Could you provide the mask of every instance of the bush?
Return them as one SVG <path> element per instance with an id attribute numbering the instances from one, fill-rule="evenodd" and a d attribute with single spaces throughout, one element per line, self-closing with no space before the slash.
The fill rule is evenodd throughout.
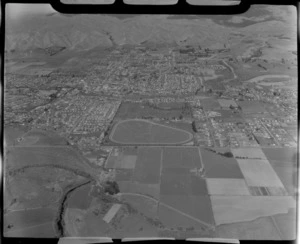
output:
<path id="1" fill-rule="evenodd" d="M 112 195 L 116 194 L 120 192 L 119 187 L 117 183 L 118 182 L 112 181 L 107 181 L 105 184 L 105 193 L 107 193 L 111 195 Z"/>
<path id="2" fill-rule="evenodd" d="M 234 157 L 232 156 L 234 155 L 230 152 L 226 152 L 222 154 L 224 155 L 223 156 L 230 158 Z"/>

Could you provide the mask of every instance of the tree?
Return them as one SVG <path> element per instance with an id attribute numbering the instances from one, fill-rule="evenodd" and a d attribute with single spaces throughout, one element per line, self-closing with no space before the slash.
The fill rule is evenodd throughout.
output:
<path id="1" fill-rule="evenodd" d="M 196 122 L 194 120 L 192 123 L 192 128 L 194 132 L 198 132 L 196 125 Z"/>
<path id="2" fill-rule="evenodd" d="M 119 187 L 117 183 L 118 182 L 112 181 L 107 181 L 105 184 L 105 193 L 110 193 L 108 194 L 112 195 L 116 194 L 120 192 Z"/>
<path id="3" fill-rule="evenodd" d="M 230 158 L 234 157 L 232 156 L 234 155 L 230 152 L 226 152 L 222 154 L 224 155 L 223 156 Z"/>

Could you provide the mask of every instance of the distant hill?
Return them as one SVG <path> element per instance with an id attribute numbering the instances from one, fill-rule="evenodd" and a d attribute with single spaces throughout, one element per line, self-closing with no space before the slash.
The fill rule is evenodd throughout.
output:
<path id="1" fill-rule="evenodd" d="M 240 42 L 240 38 L 231 38 L 238 33 L 246 37 L 248 36 L 253 38 L 253 35 L 262 36 L 286 34 L 291 32 L 281 20 L 275 20 L 269 17 L 263 22 L 250 20 L 254 23 L 243 27 L 232 26 L 229 22 L 228 16 L 224 17 L 224 21 L 221 21 L 219 16 L 215 18 L 212 16 L 195 16 L 191 18 L 186 17 L 161 15 L 140 15 L 123 17 L 114 15 L 71 15 L 56 13 L 45 15 L 26 16 L 20 22 L 13 19 L 7 19 L 6 24 L 6 51 L 24 51 L 38 49 L 48 49 L 45 51 L 54 55 L 58 52 L 65 49 L 74 50 L 89 50 L 96 47 L 112 47 L 118 45 L 135 45 L 139 44 L 146 45 L 158 44 L 199 45 L 206 48 L 220 48 L 234 46 Z M 239 22 L 247 20 L 249 23 L 249 17 L 238 18 Z"/>

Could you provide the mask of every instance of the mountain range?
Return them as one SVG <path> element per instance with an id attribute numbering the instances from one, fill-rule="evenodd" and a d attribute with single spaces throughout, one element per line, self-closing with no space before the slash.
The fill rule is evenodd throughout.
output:
<path id="1" fill-rule="evenodd" d="M 125 17 L 112 15 L 67 15 L 59 13 L 53 13 L 45 15 L 35 15 L 23 17 L 22 21 L 11 19 L 8 16 L 6 20 L 6 51 L 23 51 L 41 48 L 61 47 L 71 50 L 88 50 L 99 46 L 104 47 L 109 47 L 128 44 L 133 45 L 142 45 L 146 43 L 159 43 L 181 45 L 200 45 L 206 48 L 222 48 L 237 45 L 243 39 L 259 37 L 260 38 L 276 35 L 282 35 L 291 38 L 296 32 L 295 25 L 287 28 L 287 24 L 282 20 L 274 18 L 269 18 L 265 21 L 256 21 L 252 18 L 244 17 L 247 21 L 247 25 L 241 26 L 240 22 L 246 20 L 238 19 L 239 22 L 237 26 L 229 25 L 228 17 L 224 18 L 227 21 L 214 21 L 213 17 L 207 18 L 203 16 L 191 18 L 182 16 L 152 15 L 143 15 L 129 16 Z"/>

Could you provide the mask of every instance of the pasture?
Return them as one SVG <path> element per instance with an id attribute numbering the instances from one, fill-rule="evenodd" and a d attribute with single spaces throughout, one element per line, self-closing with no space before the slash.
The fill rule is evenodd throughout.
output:
<path id="1" fill-rule="evenodd" d="M 159 103 L 155 105 L 151 105 L 145 102 L 133 103 L 135 102 L 122 102 L 121 106 L 120 106 L 116 115 L 116 119 L 125 119 L 148 118 L 152 118 L 167 119 L 178 118 L 182 116 L 185 118 L 190 118 L 191 116 L 190 112 L 186 108 L 184 103 L 178 103 L 174 102 L 166 103 Z"/>
<path id="2" fill-rule="evenodd" d="M 21 137 L 26 131 L 26 128 L 21 126 L 4 126 L 4 130 L 3 128 L 4 134 L 4 140 L 7 146 L 12 146 L 10 145 L 16 144 L 16 139 Z"/>
<path id="3" fill-rule="evenodd" d="M 238 105 L 242 108 L 243 113 L 267 113 L 267 112 L 264 108 L 262 104 L 258 101 L 237 101 Z"/>
<path id="4" fill-rule="evenodd" d="M 3 216 L 4 224 L 3 228 L 4 236 L 9 237 L 54 237 L 55 235 L 54 227 L 55 209 L 49 208 L 35 208 L 37 209 L 22 210 L 10 212 Z"/>
<path id="5" fill-rule="evenodd" d="M 199 177 L 191 175 L 188 169 L 180 168 L 164 168 L 161 175 L 160 194 L 163 195 L 172 195 L 189 196 L 187 195 L 203 196 L 208 195 L 205 180 Z"/>
<path id="6" fill-rule="evenodd" d="M 161 156 L 162 152 L 160 148 L 158 147 L 140 147 L 138 150 L 138 154 L 137 159 L 136 166 L 134 170 L 133 181 L 136 181 L 141 183 L 154 184 L 159 183 L 160 178 Z"/>
<path id="7" fill-rule="evenodd" d="M 148 217 L 153 218 L 157 218 L 158 208 L 158 201 L 145 196 L 130 194 L 122 194 L 121 196 L 121 200 L 127 203 L 128 203 L 138 211 Z"/>
<path id="8" fill-rule="evenodd" d="M 165 147 L 163 150 L 163 165 L 162 163 L 163 168 L 193 168 L 198 167 L 196 168 L 201 168 L 203 167 L 200 156 L 199 148 L 195 147 L 186 147 L 182 148 L 176 147 Z"/>
<path id="9" fill-rule="evenodd" d="M 53 131 L 48 131 L 39 129 L 35 129 L 28 132 L 22 136 L 22 139 L 19 145 L 26 146 L 36 145 L 41 146 L 39 145 L 51 146 L 64 145 L 68 145 L 68 141 L 64 138 L 60 136 L 56 133 Z"/>
<path id="10" fill-rule="evenodd" d="M 275 164 L 276 162 L 274 161 L 277 161 L 280 165 L 291 162 L 292 163 L 296 163 L 297 159 L 297 148 L 264 148 L 262 149 L 268 160 Z"/>
<path id="11" fill-rule="evenodd" d="M 88 209 L 91 203 L 92 199 L 92 197 L 89 193 L 91 189 L 91 185 L 89 184 L 87 185 L 81 186 L 81 187 L 76 189 L 76 191 L 72 192 L 69 197 L 67 203 L 69 208 L 86 209 Z"/>
<path id="12" fill-rule="evenodd" d="M 223 238 L 245 240 L 280 240 L 281 238 L 271 217 L 261 217 L 254 220 L 234 223 L 228 224 L 223 224 L 216 227 L 216 233 L 217 237 Z"/>
<path id="13" fill-rule="evenodd" d="M 18 169 L 25 167 L 36 166 L 55 166 L 61 168 L 65 168 L 76 171 L 80 171 L 85 176 L 87 176 L 94 173 L 94 170 L 90 166 L 85 158 L 72 148 L 67 146 L 56 147 L 42 146 L 31 146 L 29 147 L 10 147 L 7 156 L 7 162 L 5 166 L 7 170 L 11 170 Z"/>
<path id="14" fill-rule="evenodd" d="M 155 199 L 159 199 L 160 192 L 160 188 L 159 184 L 145 184 L 136 182 L 126 181 L 118 181 L 118 183 L 120 190 L 121 193 L 130 193 L 139 194 L 147 196 L 149 196 Z"/>
<path id="15" fill-rule="evenodd" d="M 188 195 L 190 196 L 171 195 L 165 196 L 167 195 L 162 195 L 160 199 L 160 206 L 162 205 L 168 207 L 169 209 L 173 209 L 177 210 L 173 212 L 183 213 L 181 214 L 189 216 L 187 217 L 191 216 L 190 220 L 191 220 L 192 224 L 194 219 L 199 220 L 198 222 L 203 222 L 205 226 L 206 225 L 211 225 L 214 223 L 212 209 L 210 200 L 208 196 L 194 196 Z M 161 212 L 162 208 L 161 210 L 160 208 L 160 214 Z"/>

